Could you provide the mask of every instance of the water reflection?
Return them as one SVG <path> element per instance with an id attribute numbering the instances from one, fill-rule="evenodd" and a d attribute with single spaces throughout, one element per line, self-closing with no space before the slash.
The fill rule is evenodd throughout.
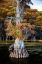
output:
<path id="1" fill-rule="evenodd" d="M 28 64 L 28 58 L 20 58 L 16 59 L 18 58 L 14 58 L 12 59 L 11 59 L 10 63 L 15 64 Z"/>
<path id="2" fill-rule="evenodd" d="M 3 45 L 5 46 L 1 46 L 0 49 L 0 64 L 42 64 L 42 52 L 39 52 L 35 54 L 35 52 L 31 52 L 31 54 L 29 51 L 29 57 L 24 59 L 21 58 L 19 59 L 20 58 L 16 59 L 15 58 L 11 59 L 9 57 L 9 53 L 8 49 L 9 45 Z M 37 52 L 37 51 L 36 50 L 36 52 Z M 14 61 L 13 62 L 13 60 L 14 60 Z"/>

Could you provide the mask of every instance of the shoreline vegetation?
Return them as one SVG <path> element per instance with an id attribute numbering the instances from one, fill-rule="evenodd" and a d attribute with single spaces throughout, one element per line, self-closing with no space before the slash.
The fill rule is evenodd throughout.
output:
<path id="1" fill-rule="evenodd" d="M 4 43 L 2 44 L 6 43 L 10 44 L 8 43 L 14 43 L 15 40 L 2 40 L 4 41 L 0 40 L 0 44 Z M 38 43 L 42 43 L 42 40 L 34 40 L 36 41 L 32 40 L 24 40 L 24 42 L 28 42 L 29 43 L 33 42 Z"/>
<path id="2" fill-rule="evenodd" d="M 35 54 L 42 53 L 42 43 L 38 42 L 32 42 L 34 41 L 30 42 L 24 42 L 26 48 L 29 53 L 34 53 Z M 6 48 L 7 46 L 7 50 L 8 49 L 10 45 L 14 43 L 14 41 L 10 40 L 12 41 L 0 41 L 0 49 L 5 46 Z"/>
<path id="3" fill-rule="evenodd" d="M 24 42 L 25 46 L 42 46 L 42 40 L 30 41 L 32 40 L 27 40 L 25 41 Z M 5 41 L 0 41 L 0 45 L 10 45 L 14 43 L 14 40 L 9 40 Z"/>

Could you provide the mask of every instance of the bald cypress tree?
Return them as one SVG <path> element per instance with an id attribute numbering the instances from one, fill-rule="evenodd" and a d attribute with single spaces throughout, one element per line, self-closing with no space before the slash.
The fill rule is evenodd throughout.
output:
<path id="1" fill-rule="evenodd" d="M 32 1 L 30 0 L 15 0 L 16 4 L 17 2 L 16 11 L 16 24 L 18 24 L 22 22 L 23 18 L 24 9 L 25 5 L 29 6 L 27 5 L 32 4 L 33 5 Z"/>

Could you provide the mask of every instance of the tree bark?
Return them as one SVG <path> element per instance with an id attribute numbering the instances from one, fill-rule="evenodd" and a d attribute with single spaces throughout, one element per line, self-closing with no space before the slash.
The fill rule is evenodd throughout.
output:
<path id="1" fill-rule="evenodd" d="M 17 5 L 16 10 L 16 24 L 20 24 L 22 22 L 23 18 L 22 16 L 23 6 L 22 7 L 19 0 L 16 0 Z M 20 5 L 19 6 L 19 4 L 20 4 Z"/>

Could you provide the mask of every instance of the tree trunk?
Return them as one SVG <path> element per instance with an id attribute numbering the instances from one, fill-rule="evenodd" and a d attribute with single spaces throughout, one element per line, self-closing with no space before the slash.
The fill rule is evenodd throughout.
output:
<path id="1" fill-rule="evenodd" d="M 17 5 L 16 10 L 16 24 L 20 24 L 22 22 L 23 18 L 22 16 L 23 6 L 22 7 L 19 0 L 16 0 Z M 19 6 L 19 4 L 20 4 L 20 5 Z"/>

